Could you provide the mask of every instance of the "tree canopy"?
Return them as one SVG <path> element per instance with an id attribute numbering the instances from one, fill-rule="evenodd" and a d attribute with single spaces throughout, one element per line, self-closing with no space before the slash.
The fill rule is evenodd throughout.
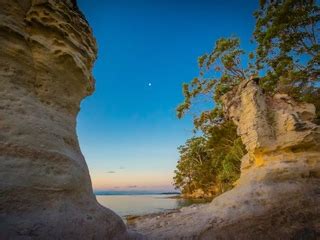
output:
<path id="1" fill-rule="evenodd" d="M 269 93 L 281 92 L 286 93 L 298 100 L 310 102 L 316 105 L 318 116 L 317 122 L 320 116 L 320 89 L 320 9 L 315 0 L 261 0 L 259 9 L 254 14 L 256 21 L 256 25 L 253 35 L 257 45 L 256 54 L 256 66 L 264 75 L 261 80 L 262 87 Z"/>
<path id="2" fill-rule="evenodd" d="M 180 159 L 175 170 L 174 183 L 176 187 L 181 189 L 184 194 L 188 195 L 199 189 L 203 190 L 207 195 L 212 196 L 219 194 L 231 188 L 234 182 L 238 179 L 240 172 L 240 161 L 245 152 L 245 148 L 237 134 L 235 125 L 231 122 L 225 122 L 224 124 L 212 126 L 204 136 L 196 137 L 187 140 L 185 145 L 179 147 Z"/>

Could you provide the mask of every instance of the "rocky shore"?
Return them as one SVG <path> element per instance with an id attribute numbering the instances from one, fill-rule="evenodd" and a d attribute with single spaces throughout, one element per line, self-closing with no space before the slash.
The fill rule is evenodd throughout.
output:
<path id="1" fill-rule="evenodd" d="M 129 229 L 133 231 L 137 232 L 141 231 L 142 226 L 144 222 L 148 222 L 152 221 L 153 223 L 152 227 L 147 230 L 153 232 L 154 230 L 155 229 L 163 227 L 168 224 L 172 221 L 175 221 L 175 217 L 180 214 L 187 211 L 192 210 L 197 210 L 201 208 L 209 206 L 208 205 L 208 203 L 203 203 L 201 204 L 194 204 L 190 206 L 177 209 L 173 209 L 167 210 L 161 212 L 142 215 L 130 215 L 126 216 L 126 224 L 128 228 Z M 170 221 L 167 220 L 170 219 Z"/>

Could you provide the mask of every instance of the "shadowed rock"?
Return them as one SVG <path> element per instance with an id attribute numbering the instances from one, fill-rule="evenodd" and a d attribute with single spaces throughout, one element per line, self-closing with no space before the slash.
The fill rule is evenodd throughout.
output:
<path id="1" fill-rule="evenodd" d="M 79 147 L 76 131 L 76 119 L 81 100 L 92 93 L 94 89 L 94 82 L 91 72 L 97 53 L 96 44 L 89 26 L 73 1 L 65 0 L 20 0 L 16 1 L 0 0 L 0 164 L 0 239 L 128 239 L 129 235 L 123 222 L 116 214 L 98 204 L 93 193 L 88 168 Z"/>

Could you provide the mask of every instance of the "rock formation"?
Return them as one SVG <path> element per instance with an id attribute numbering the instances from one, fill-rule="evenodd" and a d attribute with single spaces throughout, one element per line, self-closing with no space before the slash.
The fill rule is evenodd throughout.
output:
<path id="1" fill-rule="evenodd" d="M 320 238 L 320 127 L 312 122 L 315 117 L 315 109 L 312 104 L 298 103 L 286 95 L 278 94 L 271 97 L 265 96 L 256 81 L 246 81 L 224 96 L 225 114 L 238 126 L 238 132 L 247 148 L 248 152 L 242 159 L 241 176 L 234 189 L 221 195 L 213 200 L 210 204 L 201 206 L 184 208 L 178 213 L 166 214 L 157 218 L 151 217 L 136 221 L 134 228 L 144 233 L 151 239 L 315 239 Z"/>
<path id="2" fill-rule="evenodd" d="M 94 81 L 91 74 L 93 63 L 96 57 L 96 43 L 88 24 L 76 5 L 75 1 L 67 0 L 0 0 L 0 167 L 0 239 L 128 239 L 129 235 L 123 222 L 116 214 L 98 204 L 93 193 L 88 169 L 80 150 L 75 130 L 76 118 L 81 100 L 92 93 L 94 88 Z"/>

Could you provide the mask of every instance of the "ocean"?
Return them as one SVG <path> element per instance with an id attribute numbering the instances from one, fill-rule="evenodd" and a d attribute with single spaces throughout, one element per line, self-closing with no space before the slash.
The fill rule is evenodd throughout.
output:
<path id="1" fill-rule="evenodd" d="M 204 201 L 196 201 L 188 199 L 184 199 L 176 198 L 179 194 L 169 193 L 158 193 L 136 192 L 112 192 L 95 192 L 98 201 L 100 204 L 112 210 L 122 217 L 129 215 L 141 215 L 153 213 L 162 212 L 166 210 L 175 209 L 190 205 L 196 203 L 201 203 Z"/>

